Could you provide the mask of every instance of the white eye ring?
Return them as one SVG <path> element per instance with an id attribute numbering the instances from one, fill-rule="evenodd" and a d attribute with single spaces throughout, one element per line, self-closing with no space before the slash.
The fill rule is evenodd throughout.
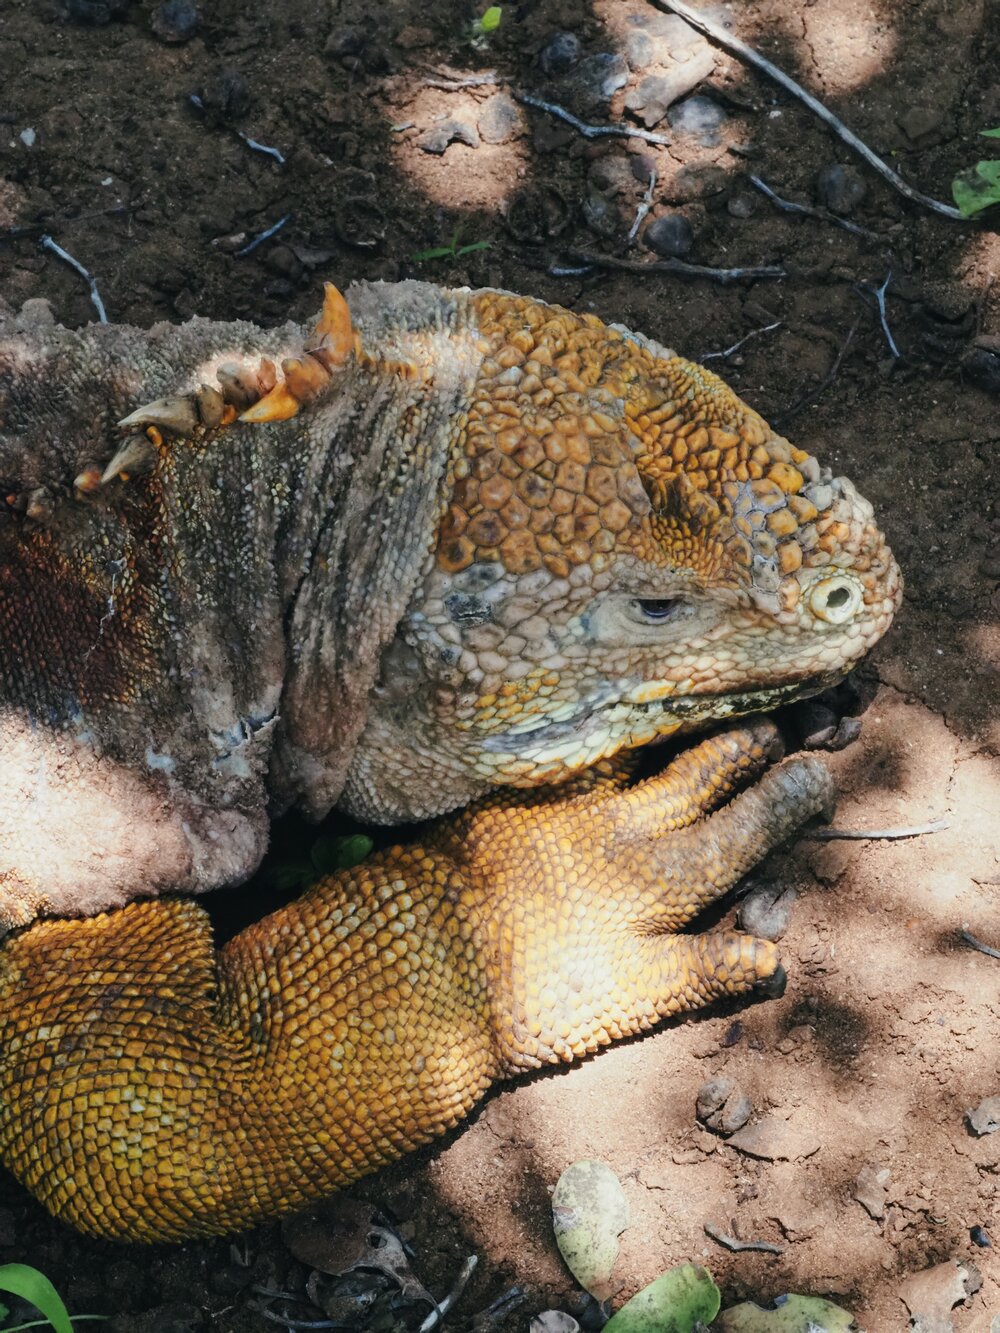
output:
<path id="1" fill-rule="evenodd" d="M 813 614 L 818 618 L 834 625 L 842 625 L 853 619 L 863 605 L 863 593 L 861 587 L 855 580 L 844 575 L 834 576 L 821 579 L 809 591 L 809 607 Z"/>

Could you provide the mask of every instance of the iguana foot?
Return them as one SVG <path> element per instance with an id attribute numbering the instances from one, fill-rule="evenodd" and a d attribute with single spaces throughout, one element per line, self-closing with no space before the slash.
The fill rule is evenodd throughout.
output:
<path id="1" fill-rule="evenodd" d="M 0 950 L 0 1154 L 52 1211 L 91 1234 L 152 1241 L 236 1230 L 342 1186 L 457 1124 L 494 1080 L 523 1069 L 572 1059 L 680 1012 L 781 978 L 775 945 L 733 932 L 676 934 L 760 858 L 832 802 L 830 777 L 814 757 L 794 758 L 763 772 L 778 747 L 776 729 L 765 720 L 704 740 L 657 776 L 626 787 L 628 765 L 612 760 L 562 788 L 511 799 L 509 792 L 432 828 L 423 844 L 389 850 L 318 884 L 300 900 L 249 928 L 216 954 L 205 913 L 190 901 L 146 901 L 91 920 L 43 922 L 13 937 Z"/>

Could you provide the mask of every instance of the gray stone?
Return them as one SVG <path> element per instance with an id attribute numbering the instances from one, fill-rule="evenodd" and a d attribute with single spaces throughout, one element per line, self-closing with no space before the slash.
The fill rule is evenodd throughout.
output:
<path id="1" fill-rule="evenodd" d="M 785 887 L 780 884 L 760 884 L 750 891 L 740 904 L 738 919 L 741 929 L 759 938 L 774 941 L 781 939 L 788 929 L 792 907 L 796 900 L 796 893 L 793 887 Z"/>
<path id="2" fill-rule="evenodd" d="M 721 137 L 720 131 L 727 119 L 727 115 L 723 108 L 709 97 L 702 95 L 694 95 L 672 106 L 668 113 L 668 123 L 677 133 L 690 136 L 703 146 L 710 147 L 718 145 Z"/>
<path id="3" fill-rule="evenodd" d="M 607 103 L 614 94 L 627 83 L 629 70 L 624 57 L 617 53 L 603 52 L 584 58 L 559 84 L 559 100 L 567 101 L 578 110 L 592 110 Z"/>
<path id="4" fill-rule="evenodd" d="M 555 31 L 550 36 L 539 57 L 541 67 L 544 73 L 550 76 L 563 74 L 573 67 L 580 58 L 581 46 L 579 38 L 574 33 L 563 31 Z"/>
<path id="5" fill-rule="evenodd" d="M 668 108 L 675 102 L 682 98 L 713 72 L 716 59 L 711 49 L 706 46 L 695 51 L 690 58 L 682 63 L 673 65 L 663 74 L 647 75 L 627 96 L 625 102 L 626 108 L 631 111 L 648 127 L 655 125 L 665 116 Z"/>
<path id="6" fill-rule="evenodd" d="M 852 165 L 844 164 L 832 164 L 822 168 L 817 177 L 816 190 L 818 201 L 828 209 L 840 215 L 847 215 L 855 211 L 867 195 L 867 183 L 860 171 Z"/>
<path id="7" fill-rule="evenodd" d="M 435 155 L 443 155 L 452 142 L 460 142 L 477 149 L 480 141 L 475 129 L 465 122 L 454 120 L 445 120 L 431 127 L 418 137 L 416 141 L 418 147 L 424 152 Z"/>
<path id="8" fill-rule="evenodd" d="M 682 257 L 688 254 L 692 248 L 694 239 L 693 231 L 689 222 L 681 214 L 669 214 L 655 219 L 646 227 L 643 237 L 644 244 L 656 253 L 665 257 Z"/>
<path id="9" fill-rule="evenodd" d="M 519 106 L 508 93 L 500 92 L 488 98 L 481 108 L 476 126 L 484 143 L 491 144 L 503 144 L 517 137 L 524 132 L 525 126 L 524 118 Z"/>

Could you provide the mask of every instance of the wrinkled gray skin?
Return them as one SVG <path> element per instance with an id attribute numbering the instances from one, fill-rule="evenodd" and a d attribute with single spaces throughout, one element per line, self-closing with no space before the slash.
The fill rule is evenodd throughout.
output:
<path id="1" fill-rule="evenodd" d="M 421 575 L 437 524 L 453 419 L 481 357 L 452 298 L 422 283 L 352 292 L 353 320 L 365 343 L 427 370 L 415 379 L 359 377 L 350 365 L 323 402 L 292 423 L 227 427 L 201 451 L 178 445 L 154 523 L 135 509 L 140 480 L 110 482 L 93 497 L 74 495 L 73 480 L 88 463 L 106 464 L 123 441 L 117 421 L 144 402 L 214 383 L 219 364 L 300 355 L 307 330 L 290 324 L 277 330 L 196 320 L 182 326 L 60 328 L 42 301 L 0 321 L 0 493 L 14 501 L 0 506 L 0 925 L 8 928 L 44 913 L 89 913 L 164 890 L 197 891 L 242 880 L 254 870 L 266 846 L 268 817 L 295 803 L 319 817 L 338 799 L 355 748 L 380 658 Z M 24 541 L 36 523 L 65 551 L 97 561 L 90 588 L 78 588 L 68 574 L 58 599 L 47 597 L 52 573 L 25 566 Z M 157 592 L 148 648 L 136 644 L 138 619 L 122 611 L 129 568 L 139 561 Z M 39 521 L 17 511 L 41 492 L 45 513 Z M 34 620 L 32 661 L 25 661 L 24 616 Z"/>
<path id="2" fill-rule="evenodd" d="M 619 400 L 599 399 L 604 431 L 620 451 L 615 480 L 630 502 L 629 528 L 604 562 L 582 563 L 561 579 L 542 568 L 518 575 L 492 559 L 450 574 L 433 560 L 445 500 L 466 457 L 465 415 L 498 368 L 475 326 L 474 294 L 408 283 L 354 286 L 347 295 L 363 354 L 339 364 L 321 394 L 290 421 L 183 433 L 149 451 L 149 472 L 82 491 L 75 479 L 106 467 L 124 440 L 118 421 L 152 399 L 194 393 L 228 361 L 254 372 L 263 358 L 300 357 L 311 330 L 193 321 L 183 326 L 56 328 L 43 302 L 0 320 L 0 930 L 46 914 L 87 914 L 167 890 L 193 893 L 247 878 L 264 852 L 269 816 L 295 805 L 320 818 L 338 799 L 357 814 L 389 823 L 444 813 L 499 785 L 559 781 L 603 756 L 672 731 L 765 708 L 837 678 L 885 632 L 900 598 L 899 574 L 867 504 L 850 485 L 797 454 L 815 519 L 798 529 L 802 565 L 779 579 L 774 544 L 754 554 L 766 535 L 751 486 L 734 488 L 760 520 L 756 528 L 716 505 L 713 520 L 689 519 L 694 549 L 738 550 L 710 579 L 654 539 L 650 507 Z M 703 392 L 715 394 L 737 430 L 752 413 L 707 372 L 689 366 Z M 680 516 L 689 502 L 682 470 L 661 511 Z M 667 599 L 679 614 L 650 624 L 643 599 Z M 788 462 L 790 445 L 760 423 L 771 459 Z M 621 336 L 662 359 L 673 355 L 622 330 Z"/>

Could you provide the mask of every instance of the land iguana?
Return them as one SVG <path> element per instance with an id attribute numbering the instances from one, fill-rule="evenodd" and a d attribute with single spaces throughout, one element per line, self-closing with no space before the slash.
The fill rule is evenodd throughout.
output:
<path id="1" fill-rule="evenodd" d="M 523 296 L 404 283 L 328 290 L 315 330 L 192 321 L 182 326 L 57 328 L 43 302 L 0 319 L 0 923 L 0 1156 L 50 1210 L 88 1233 L 148 1241 L 235 1230 L 329 1192 L 455 1125 L 496 1078 L 580 1056 L 676 1013 L 781 977 L 775 946 L 737 933 L 680 934 L 696 913 L 831 800 L 831 781 L 815 756 L 782 762 L 772 722 L 737 723 L 682 753 L 659 775 L 630 786 L 628 752 L 652 739 L 761 710 L 836 680 L 884 634 L 901 595 L 898 570 L 864 498 L 772 430 L 714 375 L 643 336 Z M 245 880 L 264 854 L 269 818 L 294 805 L 318 819 L 335 804 L 377 823 L 423 820 L 467 807 L 316 887 L 215 951 L 206 912 L 185 895 Z"/>

